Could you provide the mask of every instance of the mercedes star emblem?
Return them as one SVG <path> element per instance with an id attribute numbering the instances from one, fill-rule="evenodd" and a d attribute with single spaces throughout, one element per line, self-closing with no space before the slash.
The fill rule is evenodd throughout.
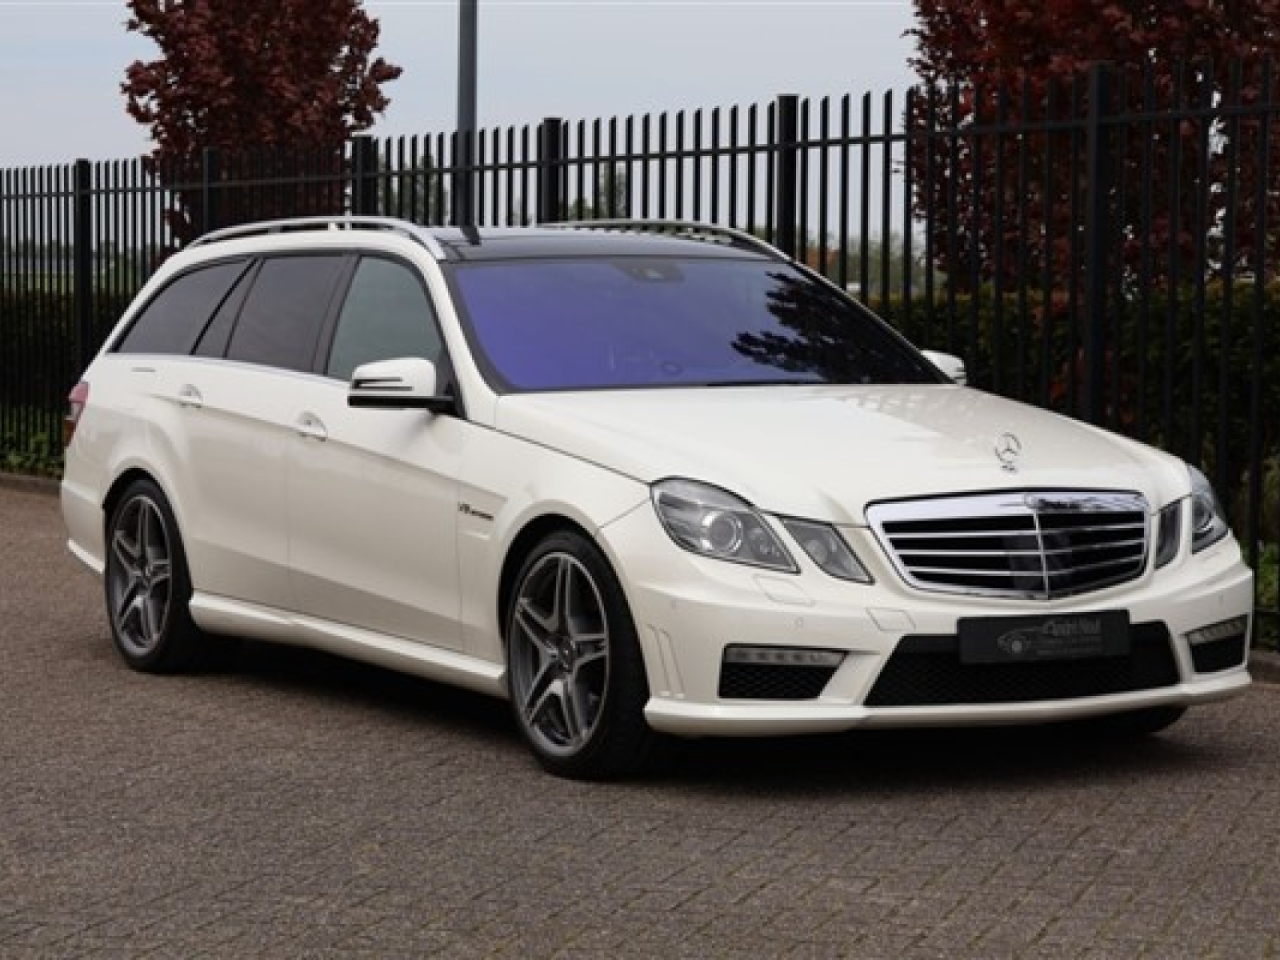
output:
<path id="1" fill-rule="evenodd" d="M 1017 436 L 1011 433 L 1005 433 L 996 439 L 994 451 L 1004 470 L 1008 472 L 1016 472 L 1016 464 L 1022 450 L 1022 445 Z"/>

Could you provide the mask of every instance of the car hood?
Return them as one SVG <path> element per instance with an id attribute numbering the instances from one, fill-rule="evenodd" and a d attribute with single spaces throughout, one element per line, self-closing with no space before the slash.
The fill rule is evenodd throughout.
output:
<path id="1" fill-rule="evenodd" d="M 508 395 L 497 404 L 496 427 L 508 433 L 649 483 L 672 476 L 704 481 L 733 492 L 768 512 L 863 525 L 866 505 L 881 500 L 941 494 L 1039 488 L 1138 491 L 1156 508 L 1190 492 L 1187 470 L 1176 458 L 1079 422 L 973 389 L 947 385 L 829 386 L 797 385 Z M 1011 445 L 1006 435 L 1016 439 L 1017 454 L 1002 453 L 1013 469 L 1007 468 L 997 447 Z"/>

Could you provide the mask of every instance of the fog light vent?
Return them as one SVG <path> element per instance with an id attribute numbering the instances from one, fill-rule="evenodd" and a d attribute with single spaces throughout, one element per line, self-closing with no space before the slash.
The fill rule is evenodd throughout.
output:
<path id="1" fill-rule="evenodd" d="M 844 658 L 844 653 L 839 651 L 804 648 L 749 646 L 736 645 L 726 648 L 723 657 L 718 695 L 723 699 L 780 700 L 810 700 L 818 697 Z"/>
<path id="2" fill-rule="evenodd" d="M 1246 660 L 1248 645 L 1248 617 L 1241 616 L 1189 632 L 1187 636 L 1191 649 L 1194 668 L 1197 673 L 1212 673 L 1240 666 Z"/>

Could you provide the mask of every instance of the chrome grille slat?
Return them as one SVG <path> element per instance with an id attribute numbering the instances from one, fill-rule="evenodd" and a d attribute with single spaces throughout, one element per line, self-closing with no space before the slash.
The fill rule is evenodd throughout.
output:
<path id="1" fill-rule="evenodd" d="M 1131 562 L 1128 558 L 1087 564 L 1077 564 L 1068 570 L 1060 570 L 1048 569 L 1048 577 L 1062 577 L 1076 575 L 1082 571 L 1097 570 L 1119 566 L 1129 566 Z"/>
<path id="2" fill-rule="evenodd" d="M 960 573 L 967 577 L 1009 578 L 1012 574 L 1007 570 L 992 570 L 970 569 L 958 570 L 954 568 L 920 567 L 912 569 L 918 575 L 944 576 Z M 1022 576 L 1041 576 L 1041 572 L 1037 570 L 1022 571 Z"/>
<path id="3" fill-rule="evenodd" d="M 1145 571 L 1150 533 L 1150 512 L 1146 499 L 1138 493 L 1052 490 L 1016 492 L 877 503 L 868 508 L 868 519 L 883 548 L 905 581 L 921 589 L 938 592 L 1045 599 L 1080 594 L 1136 579 Z"/>
<path id="4" fill-rule="evenodd" d="M 1035 550 L 1013 551 L 1000 551 L 988 550 L 986 551 L 956 551 L 949 554 L 959 559 L 973 557 L 999 557 L 1022 556 L 1038 558 L 1044 554 L 1040 551 Z M 902 557 L 915 556 L 935 556 L 940 552 L 935 550 L 903 550 L 898 552 Z M 1044 553 L 1051 553 L 1055 551 L 1047 551 Z M 1057 551 L 1061 552 L 1072 552 L 1070 551 Z"/>
<path id="5" fill-rule="evenodd" d="M 1143 548 L 1145 544 L 1145 539 L 1130 539 L 1116 542 L 1077 545 L 1073 547 L 1066 547 L 1043 550 L 1043 555 L 1050 556 L 1061 554 L 1066 555 L 1079 554 L 1085 552 L 1104 550 L 1114 550 L 1124 548 Z"/>

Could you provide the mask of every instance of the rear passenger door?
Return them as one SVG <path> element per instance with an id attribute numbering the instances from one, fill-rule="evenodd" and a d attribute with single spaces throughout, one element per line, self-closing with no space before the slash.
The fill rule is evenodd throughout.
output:
<path id="1" fill-rule="evenodd" d="M 347 405 L 348 381 L 356 366 L 378 360 L 417 355 L 434 361 L 444 377 L 441 335 L 430 299 L 415 266 L 387 256 L 364 256 L 356 267 L 326 350 L 317 365 L 325 376 L 297 384 L 290 396 L 292 417 L 311 426 L 312 435 L 292 444 L 287 494 L 293 586 L 300 611 L 330 622 L 450 648 L 460 647 L 458 574 L 456 553 L 457 475 L 470 427 L 463 419 L 416 410 L 354 409 Z"/>
<path id="2" fill-rule="evenodd" d="M 294 608 L 289 578 L 286 488 L 289 452 L 299 438 L 295 398 L 298 383 L 310 379 L 316 348 L 341 278 L 352 261 L 341 254 L 272 256 L 259 261 L 245 279 L 243 295 L 231 298 L 213 318 L 190 357 L 166 369 L 166 391 L 173 396 L 183 416 L 180 488 L 187 492 L 187 511 L 195 536 L 193 566 L 200 591 L 281 609 Z"/>

